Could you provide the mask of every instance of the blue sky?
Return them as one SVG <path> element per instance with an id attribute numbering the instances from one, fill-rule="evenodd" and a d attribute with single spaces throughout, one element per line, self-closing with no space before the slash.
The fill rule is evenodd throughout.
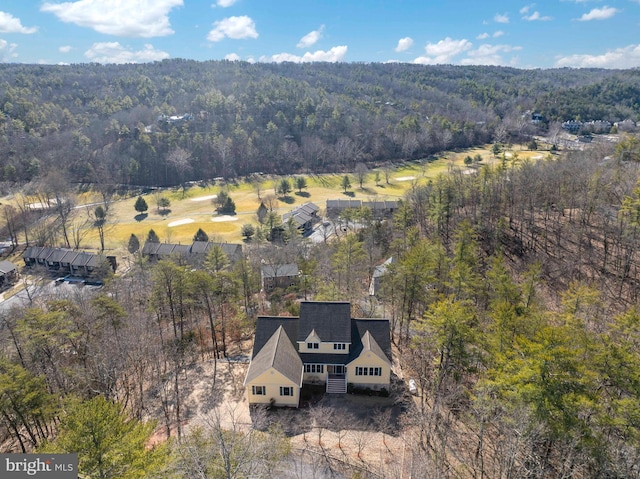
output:
<path id="1" fill-rule="evenodd" d="M 256 62 L 277 62 L 284 61 L 399 62 L 429 64 L 467 64 L 502 65 L 523 68 L 580 67 L 626 68 L 640 67 L 640 0 L 541 0 L 534 3 L 509 0 L 182 0 L 1 0 L 0 5 L 0 62 L 57 64 L 91 62 L 108 63 L 140 63 L 172 58 L 203 60 L 229 59 Z"/>

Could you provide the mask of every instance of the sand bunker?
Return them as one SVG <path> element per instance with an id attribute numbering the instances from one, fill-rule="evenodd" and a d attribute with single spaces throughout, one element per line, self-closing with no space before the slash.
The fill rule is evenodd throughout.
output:
<path id="1" fill-rule="evenodd" d="M 212 221 L 215 222 L 219 222 L 236 221 L 239 219 L 238 218 L 234 216 L 226 215 L 222 215 L 224 216 L 220 216 L 212 218 Z"/>
<path id="2" fill-rule="evenodd" d="M 168 224 L 168 227 L 171 227 L 178 226 L 186 224 L 192 223 L 196 220 L 190 218 L 187 218 L 175 221 L 174 221 Z"/>
<path id="3" fill-rule="evenodd" d="M 415 178 L 415 176 L 406 176 L 402 177 L 398 177 L 394 179 L 397 181 L 407 181 L 414 180 Z"/>
<path id="4" fill-rule="evenodd" d="M 204 196 L 193 198 L 190 199 L 190 201 L 198 202 L 210 200 L 217 198 L 217 195 L 207 195 L 209 196 Z"/>

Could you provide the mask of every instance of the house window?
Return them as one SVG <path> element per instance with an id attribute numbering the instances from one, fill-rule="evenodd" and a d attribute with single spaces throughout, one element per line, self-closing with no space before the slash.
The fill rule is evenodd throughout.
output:
<path id="1" fill-rule="evenodd" d="M 266 387 L 264 386 L 254 386 L 256 385 L 252 386 L 252 394 L 255 395 L 266 395 Z"/>
<path id="2" fill-rule="evenodd" d="M 369 372 L 371 376 L 381 376 L 382 374 L 382 368 L 378 367 L 373 367 L 375 368 L 369 368 L 370 370 Z"/>
<path id="3" fill-rule="evenodd" d="M 307 349 L 319 349 L 319 343 L 314 343 L 311 342 L 307 343 Z"/>
<path id="4" fill-rule="evenodd" d="M 382 376 L 382 368 L 378 367 L 356 367 L 355 375 L 358 376 Z"/>
<path id="5" fill-rule="evenodd" d="M 280 387 L 280 396 L 293 396 L 293 388 L 291 387 Z"/>
<path id="6" fill-rule="evenodd" d="M 320 364 L 305 364 L 305 373 L 324 373 L 324 365 Z"/>
<path id="7" fill-rule="evenodd" d="M 334 343 L 334 350 L 345 350 L 346 348 L 346 344 L 344 343 Z"/>

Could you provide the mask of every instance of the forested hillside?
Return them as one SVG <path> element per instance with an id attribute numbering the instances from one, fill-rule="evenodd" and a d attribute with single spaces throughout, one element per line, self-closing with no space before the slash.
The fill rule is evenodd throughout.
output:
<path id="1" fill-rule="evenodd" d="M 404 64 L 251 64 L 239 62 L 196 62 L 180 59 L 140 65 L 0 65 L 0 180 L 23 183 L 50 169 L 64 170 L 72 181 L 148 185 L 174 185 L 183 181 L 242 175 L 258 171 L 280 173 L 353 170 L 356 162 L 373 163 L 424 157 L 439 151 L 497 141 L 511 141 L 531 132 L 530 111 L 544 115 L 543 129 L 551 122 L 571 119 L 615 121 L 640 118 L 640 72 L 601 70 L 520 70 L 501 67 L 459 66 L 424 66 Z"/>

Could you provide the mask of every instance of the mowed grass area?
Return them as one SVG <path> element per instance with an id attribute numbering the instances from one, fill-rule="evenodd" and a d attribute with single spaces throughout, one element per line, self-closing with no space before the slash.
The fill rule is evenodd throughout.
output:
<path id="1" fill-rule="evenodd" d="M 110 206 L 107 225 L 105 229 L 105 247 L 112 254 L 120 255 L 127 254 L 127 246 L 130 235 L 135 234 L 143 244 L 149 230 L 153 229 L 163 242 L 189 244 L 200 227 L 205 231 L 212 241 L 229 242 L 242 242 L 241 229 L 243 224 L 258 224 L 256 214 L 260 202 L 254 185 L 242 179 L 238 184 L 215 185 L 206 187 L 192 186 L 184 192 L 180 189 L 169 189 L 142 195 L 149 207 L 146 216 L 140 217 L 134 208 L 136 197 L 116 200 Z M 480 154 L 483 158 L 482 164 L 495 162 L 489 146 L 482 148 L 476 148 L 443 154 L 437 160 L 405 162 L 394 166 L 387 185 L 383 171 L 379 170 L 381 180 L 375 182 L 375 170 L 370 170 L 361 190 L 355 174 L 349 174 L 351 187 L 346 195 L 341 185 L 344 174 L 304 175 L 308 186 L 299 194 L 292 179 L 293 190 L 284 201 L 279 199 L 277 212 L 281 214 L 309 201 L 313 202 L 319 206 L 323 215 L 327 199 L 352 198 L 365 200 L 370 199 L 401 198 L 414 184 L 423 184 L 429 180 L 454 168 L 467 169 L 464 160 L 465 156 Z M 236 215 L 232 217 L 222 217 L 216 213 L 210 197 L 219 193 L 223 188 L 236 203 Z M 275 195 L 274 188 L 283 177 L 262 177 L 261 196 Z M 80 247 L 98 250 L 100 245 L 96 229 L 90 229 Z M 524 151 L 516 147 L 515 151 L 520 159 L 531 158 L 535 160 L 543 158 L 546 151 Z M 167 197 L 172 204 L 164 212 L 157 209 L 157 199 L 162 196 Z M 95 195 L 85 194 L 78 199 L 79 204 L 94 202 L 98 200 Z M 80 217 L 86 217 L 86 209 L 79 208 L 76 214 Z"/>

